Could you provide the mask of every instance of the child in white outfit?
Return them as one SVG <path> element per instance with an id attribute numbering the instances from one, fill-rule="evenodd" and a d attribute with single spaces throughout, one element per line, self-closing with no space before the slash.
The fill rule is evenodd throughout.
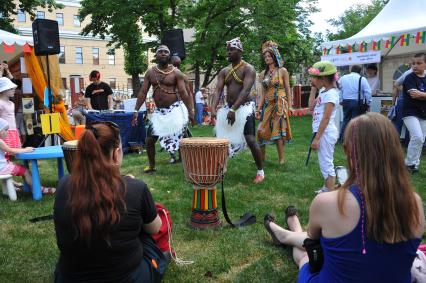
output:
<path id="1" fill-rule="evenodd" d="M 322 61 L 314 64 L 308 71 L 311 77 L 311 83 L 312 87 L 309 99 L 309 107 L 313 115 L 312 129 L 315 136 L 312 141 L 311 148 L 318 151 L 318 158 L 320 169 L 325 181 L 324 187 L 329 190 L 334 189 L 335 179 L 335 174 L 333 158 L 334 152 L 334 148 L 339 136 L 339 132 L 334 122 L 336 113 L 336 107 L 339 103 L 339 90 L 334 86 L 337 79 L 337 68 L 330 62 L 326 61 Z M 319 95 L 315 99 L 316 89 L 320 89 Z"/>

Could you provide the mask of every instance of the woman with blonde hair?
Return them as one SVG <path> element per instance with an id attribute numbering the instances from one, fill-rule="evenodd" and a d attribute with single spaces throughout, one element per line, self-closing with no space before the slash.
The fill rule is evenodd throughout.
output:
<path id="1" fill-rule="evenodd" d="M 284 165 L 284 142 L 292 137 L 289 118 L 289 112 L 291 104 L 291 95 L 288 71 L 283 66 L 283 62 L 276 43 L 272 41 L 268 41 L 262 44 L 262 53 L 266 66 L 265 70 L 260 76 L 262 86 L 258 106 L 257 104 L 256 116 L 260 121 L 257 134 L 259 143 L 261 146 L 262 155 L 264 161 L 266 156 L 265 146 L 271 143 L 275 143 L 277 147 L 279 163 Z"/>
<path id="2" fill-rule="evenodd" d="M 303 232 L 294 208 L 286 210 L 287 220 L 289 230 L 284 229 L 274 223 L 274 217 L 265 215 L 265 226 L 276 243 L 293 246 L 293 258 L 300 269 L 298 282 L 361 282 L 365 283 L 382 282 L 411 282 L 410 270 L 423 234 L 425 222 L 422 200 L 415 192 L 404 164 L 404 158 L 398 135 L 392 123 L 385 117 L 376 113 L 368 113 L 352 120 L 345 131 L 344 148 L 349 169 L 349 178 L 339 189 L 317 195 L 310 206 L 308 232 Z M 306 237 L 319 241 L 324 254 L 324 262 L 320 272 L 310 273 L 310 263 L 303 243 Z"/>

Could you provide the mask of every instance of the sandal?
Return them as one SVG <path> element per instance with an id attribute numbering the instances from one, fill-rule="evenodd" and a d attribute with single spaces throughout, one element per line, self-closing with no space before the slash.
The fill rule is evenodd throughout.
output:
<path id="1" fill-rule="evenodd" d="M 289 206 L 285 209 L 284 216 L 284 222 L 286 226 L 287 224 L 287 230 L 288 228 L 289 230 L 288 225 L 287 221 L 290 216 L 297 216 L 297 209 L 295 208 L 296 207 L 291 205 Z"/>
<path id="2" fill-rule="evenodd" d="M 272 215 L 268 214 L 267 213 L 264 217 L 264 225 L 267 231 L 268 231 L 272 238 L 274 243 L 275 244 L 279 246 L 285 246 L 284 244 L 280 242 L 272 230 L 270 226 L 270 223 L 273 222 L 275 223 L 275 219 Z"/>
<path id="3" fill-rule="evenodd" d="M 148 174 L 153 173 L 157 170 L 155 168 L 148 165 L 149 166 L 145 166 L 143 170 L 143 172 Z"/>
<path id="4" fill-rule="evenodd" d="M 55 194 L 56 190 L 56 188 L 50 187 L 41 187 L 42 194 L 48 194 L 50 195 Z"/>

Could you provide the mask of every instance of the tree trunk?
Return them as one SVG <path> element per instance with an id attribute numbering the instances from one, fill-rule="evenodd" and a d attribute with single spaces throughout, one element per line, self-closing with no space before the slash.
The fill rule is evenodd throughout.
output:
<path id="1" fill-rule="evenodd" d="M 132 85 L 133 91 L 132 98 L 136 98 L 137 96 L 141 85 L 140 84 L 139 74 L 132 74 Z"/>
<path id="2" fill-rule="evenodd" d="M 195 75 L 194 84 L 194 93 L 195 93 L 199 90 L 200 86 L 200 67 L 198 61 L 195 65 L 194 71 Z"/>

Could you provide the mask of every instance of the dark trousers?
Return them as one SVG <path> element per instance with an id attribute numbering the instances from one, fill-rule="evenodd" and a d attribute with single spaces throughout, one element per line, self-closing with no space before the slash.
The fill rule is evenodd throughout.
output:
<path id="1" fill-rule="evenodd" d="M 344 136 L 344 132 L 350 120 L 362 114 L 360 113 L 359 109 L 358 100 L 343 100 L 342 104 L 344 116 L 340 134 L 340 139 L 343 140 Z"/>
<path id="2" fill-rule="evenodd" d="M 395 107 L 396 115 L 394 120 L 392 121 L 396 128 L 399 134 L 401 134 L 401 132 L 403 124 L 402 115 L 403 99 L 402 97 L 398 97 L 396 106 Z"/>

